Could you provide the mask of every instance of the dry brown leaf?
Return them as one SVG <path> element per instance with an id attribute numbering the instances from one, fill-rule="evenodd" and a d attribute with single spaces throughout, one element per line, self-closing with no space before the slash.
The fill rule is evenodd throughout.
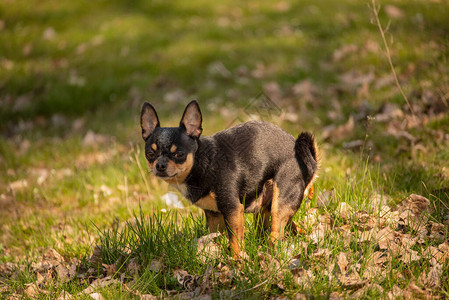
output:
<path id="1" fill-rule="evenodd" d="M 51 248 L 47 250 L 44 255 L 44 260 L 55 260 L 59 262 L 64 262 L 64 259 L 55 249 Z"/>
<path id="2" fill-rule="evenodd" d="M 324 239 L 325 231 L 324 226 L 320 223 L 319 223 L 312 232 L 309 236 L 310 240 L 311 238 L 312 243 L 320 245 L 323 241 Z"/>
<path id="3" fill-rule="evenodd" d="M 396 19 L 402 19 L 404 16 L 404 14 L 403 10 L 396 6 L 392 5 L 385 5 L 385 12 L 388 16 L 389 18 Z"/>
<path id="4" fill-rule="evenodd" d="M 396 285 L 394 285 L 391 291 L 390 290 L 387 294 L 388 299 L 393 300 L 395 300 L 402 297 L 406 298 L 405 297 L 405 293 Z"/>
<path id="5" fill-rule="evenodd" d="M 138 260 L 137 258 L 131 258 L 129 262 L 126 271 L 128 274 L 137 275 L 141 268 L 141 266 L 138 262 Z M 151 269 L 151 262 L 150 264 L 150 271 Z"/>
<path id="6" fill-rule="evenodd" d="M 431 221 L 429 222 L 431 226 L 430 233 L 428 237 L 429 239 L 438 240 L 443 240 L 446 238 L 445 235 L 445 225 Z"/>
<path id="7" fill-rule="evenodd" d="M 347 122 L 346 123 L 339 126 L 331 125 L 325 127 L 322 131 L 322 138 L 325 140 L 338 141 L 343 139 L 350 135 L 354 130 L 354 125 L 355 125 L 353 116 L 350 116 Z"/>
<path id="8" fill-rule="evenodd" d="M 436 259 L 433 258 L 431 261 L 432 266 L 430 270 L 427 275 L 423 272 L 420 276 L 419 281 L 422 285 L 428 288 L 435 289 L 440 288 L 441 286 L 441 282 L 443 270 L 442 265 L 438 263 Z"/>
<path id="9" fill-rule="evenodd" d="M 320 248 L 316 250 L 315 250 L 313 254 L 310 256 L 314 259 L 319 260 L 323 260 L 328 261 L 331 253 L 330 253 L 329 249 L 325 248 Z"/>
<path id="10" fill-rule="evenodd" d="M 104 300 L 104 298 L 101 294 L 97 293 L 92 293 L 89 295 L 92 299 L 99 300 Z"/>
<path id="11" fill-rule="evenodd" d="M 208 259 L 214 259 L 218 258 L 221 254 L 221 251 L 219 247 L 214 241 L 217 237 L 221 235 L 220 233 L 211 233 L 211 234 L 204 236 L 200 237 L 198 240 L 197 244 L 198 258 L 201 262 L 205 263 Z"/>
<path id="12" fill-rule="evenodd" d="M 58 300 L 70 300 L 75 299 L 74 296 L 67 292 L 68 291 L 62 290 L 57 299 Z"/>
<path id="13" fill-rule="evenodd" d="M 196 289 L 199 285 L 197 276 L 190 275 L 187 271 L 181 270 L 175 270 L 174 272 L 174 276 L 175 276 L 179 284 L 185 289 L 189 291 L 192 291 Z"/>
<path id="14" fill-rule="evenodd" d="M 344 298 L 341 294 L 335 291 L 331 293 L 330 292 L 329 299 L 330 300 L 343 300 Z"/>
<path id="15" fill-rule="evenodd" d="M 352 215 L 354 210 L 353 209 L 350 205 L 345 202 L 340 202 L 337 208 L 337 213 L 339 213 L 342 218 L 347 221 L 351 216 Z"/>
<path id="16" fill-rule="evenodd" d="M 417 251 L 410 249 L 401 249 L 401 258 L 399 259 L 408 264 L 413 261 L 416 261 L 421 259 L 421 257 L 419 256 Z"/>
<path id="17" fill-rule="evenodd" d="M 383 250 L 390 249 L 397 250 L 397 245 L 394 240 L 395 238 L 395 232 L 389 227 L 385 227 L 378 232 L 376 238 L 378 241 L 379 248 Z"/>
<path id="18" fill-rule="evenodd" d="M 150 294 L 144 294 L 140 296 L 140 300 L 155 300 L 159 299 L 158 297 Z"/>
<path id="19" fill-rule="evenodd" d="M 361 243 L 365 243 L 370 242 L 373 238 L 377 236 L 377 232 L 378 232 L 377 228 L 375 228 L 368 231 L 363 231 L 358 238 L 358 242 Z"/>
<path id="20" fill-rule="evenodd" d="M 315 276 L 311 270 L 307 270 L 300 268 L 301 269 L 295 269 L 294 271 L 292 270 L 293 275 L 294 273 L 294 279 L 295 283 L 301 287 L 306 288 L 312 287 L 311 286 L 312 282 L 315 280 Z"/>
<path id="21" fill-rule="evenodd" d="M 221 267 L 220 271 L 218 274 L 218 280 L 219 280 L 221 284 L 226 285 L 230 283 L 233 277 L 233 273 L 231 271 L 228 266 L 224 265 L 225 266 Z"/>
<path id="22" fill-rule="evenodd" d="M 347 259 L 346 255 L 344 252 L 340 252 L 337 258 L 337 264 L 339 268 L 340 273 L 343 274 L 344 274 L 348 271 L 348 267 L 349 263 Z"/>
<path id="23" fill-rule="evenodd" d="M 365 285 L 368 281 L 367 280 L 363 280 L 361 279 L 359 274 L 354 271 L 352 273 L 348 274 L 342 274 L 338 276 L 339 279 L 341 283 L 345 288 L 350 289 L 358 289 Z"/>
<path id="24" fill-rule="evenodd" d="M 88 263 L 96 267 L 100 267 L 102 265 L 102 261 L 101 248 L 100 246 L 95 246 L 92 256 L 89 258 Z"/>
<path id="25" fill-rule="evenodd" d="M 103 288 L 110 285 L 116 284 L 120 284 L 120 281 L 119 281 L 108 276 L 108 277 L 97 279 L 90 284 L 87 288 L 82 291 L 82 293 L 88 294 L 92 294 L 95 290 L 99 288 Z"/>
<path id="26" fill-rule="evenodd" d="M 34 283 L 32 283 L 25 285 L 27 286 L 25 290 L 24 289 L 24 294 L 28 297 L 32 298 L 36 298 L 39 295 L 40 291 L 38 284 Z"/>
<path id="27" fill-rule="evenodd" d="M 315 226 L 318 222 L 318 218 L 319 214 L 318 208 L 312 208 L 308 210 L 304 218 L 304 225 L 307 227 L 311 227 Z"/>
<path id="28" fill-rule="evenodd" d="M 449 258 L 448 257 L 445 253 L 438 248 L 431 246 L 430 246 L 427 248 L 422 252 L 423 256 L 424 257 L 429 260 L 434 259 L 435 259 L 440 263 L 444 263 L 445 259 Z"/>
<path id="29" fill-rule="evenodd" d="M 114 276 L 117 272 L 117 268 L 115 264 L 110 264 L 112 265 L 104 264 L 103 262 L 102 266 L 105 268 L 106 272 L 106 276 Z"/>
<path id="30" fill-rule="evenodd" d="M 9 183 L 9 187 L 13 192 L 17 192 L 26 189 L 28 187 L 28 183 L 27 180 L 23 179 L 25 180 L 19 180 Z"/>
<path id="31" fill-rule="evenodd" d="M 351 295 L 350 299 L 360 299 L 369 291 L 375 290 L 376 291 L 381 295 L 383 294 L 384 290 L 380 285 L 374 283 L 372 284 L 368 284 L 356 291 Z"/>
<path id="32" fill-rule="evenodd" d="M 415 284 L 414 283 L 410 283 L 406 291 L 406 294 L 403 296 L 407 299 L 412 299 L 416 298 L 421 299 L 433 299 L 432 295 L 427 291 L 426 290 L 419 287 Z"/>
<path id="33" fill-rule="evenodd" d="M 150 263 L 150 270 L 154 272 L 159 273 L 164 267 L 163 263 L 155 259 L 153 259 Z"/>
<path id="34" fill-rule="evenodd" d="M 378 265 L 370 265 L 369 267 L 368 265 L 363 273 L 363 278 L 369 280 L 378 280 L 381 278 L 385 278 L 387 274 L 387 273 L 386 269 Z"/>
<path id="35" fill-rule="evenodd" d="M 348 55 L 357 51 L 358 50 L 358 46 L 354 44 L 346 44 L 337 49 L 333 52 L 333 60 L 334 62 L 338 62 Z"/>
<path id="36" fill-rule="evenodd" d="M 404 209 L 410 209 L 415 215 L 419 217 L 428 207 L 430 203 L 430 201 L 426 198 L 422 196 L 415 194 L 410 194 L 405 200 L 402 204 Z"/>
<path id="37" fill-rule="evenodd" d="M 64 282 L 68 282 L 70 280 L 69 271 L 63 264 L 58 264 L 55 269 L 55 270 L 60 281 Z"/>
<path id="38" fill-rule="evenodd" d="M 297 293 L 295 296 L 295 300 L 307 300 L 307 299 L 306 295 L 301 293 Z"/>

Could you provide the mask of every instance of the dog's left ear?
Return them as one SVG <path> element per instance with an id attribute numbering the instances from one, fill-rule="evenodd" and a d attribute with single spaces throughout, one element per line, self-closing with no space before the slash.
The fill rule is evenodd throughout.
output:
<path id="1" fill-rule="evenodd" d="M 198 102 L 196 100 L 192 100 L 186 107 L 184 112 L 180 123 L 180 127 L 185 130 L 186 134 L 193 137 L 199 138 L 202 132 L 202 116 Z"/>
<path id="2" fill-rule="evenodd" d="M 141 112 L 141 121 L 140 121 L 142 132 L 142 138 L 146 141 L 151 134 L 152 134 L 157 127 L 160 127 L 160 124 L 156 111 L 152 105 L 147 102 L 145 102 L 142 107 Z"/>

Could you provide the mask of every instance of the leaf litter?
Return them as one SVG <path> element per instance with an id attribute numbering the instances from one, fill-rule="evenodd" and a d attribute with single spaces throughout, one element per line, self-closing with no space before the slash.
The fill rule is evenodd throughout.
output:
<path id="1" fill-rule="evenodd" d="M 237 280 L 249 280 L 243 269 L 263 274 L 259 284 L 255 284 L 256 289 L 274 289 L 281 294 L 287 293 L 291 287 L 283 282 L 291 276 L 294 289 L 313 290 L 314 284 L 324 275 L 332 286 L 338 287 L 332 297 L 339 298 L 359 298 L 369 294 L 376 293 L 393 299 L 398 296 L 425 298 L 433 298 L 446 279 L 443 271 L 449 260 L 449 245 L 446 228 L 443 224 L 430 220 L 429 215 L 432 211 L 429 199 L 412 193 L 393 209 L 386 204 L 379 195 L 371 196 L 377 204 L 370 204 L 366 211 L 358 209 L 345 202 L 340 202 L 334 211 L 326 212 L 337 197 L 333 191 L 320 193 L 322 200 L 320 206 L 324 211 L 313 207 L 308 210 L 299 225 L 302 238 L 289 247 L 282 258 L 281 253 L 260 251 L 250 260 L 246 254 L 240 264 L 230 263 L 223 254 L 220 233 L 213 233 L 198 238 L 196 244 L 199 262 L 207 266 L 201 275 L 192 274 L 182 269 L 172 269 L 165 265 L 162 259 L 154 258 L 149 261 L 149 270 L 155 274 L 171 274 L 178 284 L 178 290 L 165 290 L 167 295 L 183 299 L 197 298 L 209 299 L 213 290 L 220 289 L 223 295 L 234 297 L 243 293 L 236 290 L 234 284 Z M 49 294 L 48 285 L 53 282 L 69 282 L 75 280 L 88 284 L 83 290 L 73 295 L 64 290 L 55 295 L 59 299 L 74 299 L 84 294 L 96 299 L 102 299 L 101 289 L 112 286 L 121 287 L 130 293 L 143 299 L 155 299 L 153 295 L 141 293 L 132 282 L 143 272 L 140 261 L 136 256 L 110 264 L 102 260 L 102 247 L 96 245 L 91 256 L 83 263 L 77 259 L 67 260 L 54 249 L 48 249 L 39 261 L 30 265 L 37 279 L 24 286 L 22 293 L 31 298 Z M 400 264 L 406 268 L 416 262 L 423 264 L 429 262 L 429 268 L 422 268 L 421 274 L 415 278 L 409 273 L 391 270 L 391 264 Z M 18 272 L 16 264 L 4 263 L 0 265 L 0 277 L 12 277 L 14 273 Z M 396 276 L 400 282 L 410 282 L 405 285 L 395 285 L 387 290 L 379 284 L 389 276 Z M 343 241 L 341 246 L 335 247 L 328 241 L 336 238 Z M 354 250 L 354 244 L 363 249 L 373 249 L 358 252 Z"/>

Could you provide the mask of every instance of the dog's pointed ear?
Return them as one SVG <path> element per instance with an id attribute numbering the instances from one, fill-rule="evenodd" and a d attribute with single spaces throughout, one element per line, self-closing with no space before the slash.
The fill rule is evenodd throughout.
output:
<path id="1" fill-rule="evenodd" d="M 192 100 L 186 107 L 184 112 L 180 123 L 180 127 L 185 130 L 186 134 L 195 138 L 199 138 L 202 132 L 202 116 L 198 102 L 196 100 Z"/>
<path id="2" fill-rule="evenodd" d="M 141 118 L 140 122 L 142 130 L 142 136 L 144 140 L 148 140 L 147 139 L 154 131 L 157 127 L 160 127 L 160 124 L 156 111 L 152 105 L 147 102 L 145 102 L 142 107 L 141 112 Z"/>

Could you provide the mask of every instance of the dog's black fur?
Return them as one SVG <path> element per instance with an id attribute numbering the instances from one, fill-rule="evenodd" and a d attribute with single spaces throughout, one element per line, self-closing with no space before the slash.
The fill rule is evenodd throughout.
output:
<path id="1" fill-rule="evenodd" d="M 154 174 L 179 189 L 187 199 L 205 210 L 207 222 L 211 231 L 227 228 L 230 235 L 231 247 L 237 256 L 240 250 L 239 243 L 243 238 L 243 212 L 255 213 L 265 218 L 260 225 L 266 230 L 269 226 L 268 219 L 272 218 L 271 239 L 274 243 L 282 236 L 284 228 L 299 208 L 304 197 L 308 195 L 318 170 L 317 149 L 313 136 L 306 132 L 301 133 L 297 139 L 273 124 L 261 121 L 250 121 L 219 132 L 211 136 L 202 137 L 202 116 L 198 103 L 192 100 L 186 107 L 179 127 L 169 128 L 160 127 L 158 116 L 153 106 L 147 102 L 142 106 L 141 119 L 142 135 L 145 141 L 145 151 L 147 160 Z"/>

